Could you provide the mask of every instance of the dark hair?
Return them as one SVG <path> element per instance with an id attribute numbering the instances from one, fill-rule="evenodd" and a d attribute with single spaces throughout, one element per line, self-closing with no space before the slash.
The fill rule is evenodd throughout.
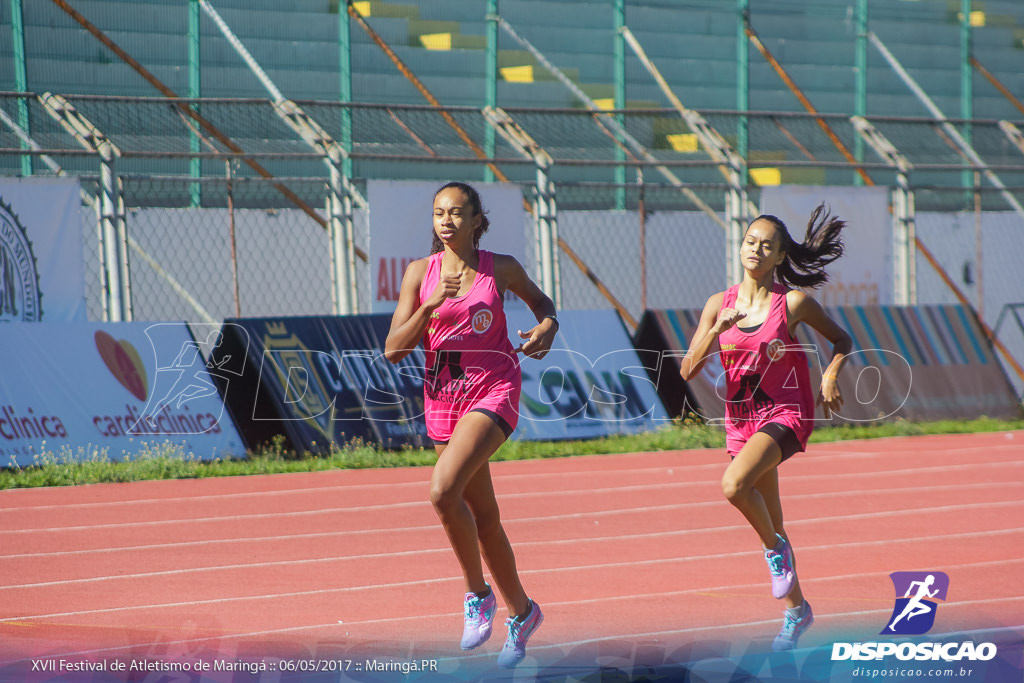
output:
<path id="1" fill-rule="evenodd" d="M 479 214 L 481 218 L 480 224 L 475 230 L 473 242 L 475 248 L 479 248 L 480 237 L 489 229 L 489 221 L 483 208 L 479 193 L 471 186 L 465 183 L 453 181 L 445 184 L 434 193 L 434 199 L 443 191 L 450 188 L 460 189 L 467 197 L 475 215 Z M 444 250 L 444 245 L 434 230 L 432 225 L 431 230 L 432 239 L 431 254 L 437 253 Z"/>
<path id="2" fill-rule="evenodd" d="M 829 280 L 825 267 L 840 257 L 845 252 L 840 233 L 845 226 L 845 221 L 831 215 L 825 204 L 820 204 L 812 213 L 807 225 L 806 234 L 803 242 L 798 243 L 793 240 L 784 222 L 774 215 L 762 215 L 755 218 L 751 225 L 758 220 L 765 220 L 774 225 L 781 234 L 781 249 L 786 253 L 786 257 L 775 269 L 776 279 L 783 285 L 801 287 L 817 287 Z"/>

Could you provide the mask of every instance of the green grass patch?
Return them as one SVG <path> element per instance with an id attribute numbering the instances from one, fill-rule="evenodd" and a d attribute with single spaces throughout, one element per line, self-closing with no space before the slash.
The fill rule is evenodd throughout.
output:
<path id="1" fill-rule="evenodd" d="M 13 465 L 0 470 L 0 489 L 76 485 L 166 479 L 177 479 L 324 471 L 328 470 L 420 466 L 431 466 L 435 460 L 433 449 L 408 448 L 390 451 L 366 443 L 353 443 L 334 448 L 327 454 L 296 453 L 285 448 L 285 440 L 282 436 L 245 459 L 223 458 L 204 460 L 171 443 L 149 443 L 129 458 L 114 461 L 101 449 L 72 451 L 66 447 L 55 452 L 44 447 L 32 466 L 21 467 Z M 724 448 L 725 436 L 722 430 L 690 418 L 668 424 L 656 430 L 635 435 L 622 435 L 589 440 L 545 441 L 533 442 L 507 441 L 491 459 L 497 461 L 535 459 L 632 452 Z M 818 428 L 810 439 L 812 443 L 846 440 L 936 434 L 992 432 L 1024 429 L 1024 420 L 1000 420 L 981 418 L 973 420 L 919 423 L 902 421 Z"/>

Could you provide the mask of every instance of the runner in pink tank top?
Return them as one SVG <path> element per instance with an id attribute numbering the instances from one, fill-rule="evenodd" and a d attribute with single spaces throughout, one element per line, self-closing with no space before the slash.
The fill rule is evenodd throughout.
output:
<path id="1" fill-rule="evenodd" d="M 496 609 L 495 593 L 484 579 L 481 550 L 508 611 L 506 640 L 496 663 L 503 668 L 515 667 L 525 656 L 526 643 L 543 621 L 542 609 L 525 592 L 516 568 L 515 557 L 501 522 L 489 469 L 489 459 L 517 425 L 521 378 L 517 354 L 541 359 L 550 348 L 558 328 L 555 306 L 512 257 L 479 250 L 479 239 L 489 224 L 476 189 L 462 183 L 448 183 L 434 195 L 432 256 L 415 261 L 407 268 L 385 347 L 387 360 L 398 362 L 422 341 L 427 357 L 424 382 L 426 423 L 438 456 L 431 478 L 430 499 L 449 539 L 465 578 L 463 649 L 477 648 L 489 638 Z M 520 335 L 524 341 L 515 349 L 508 337 L 502 297 L 507 289 L 528 304 L 538 324 Z"/>
<path id="2" fill-rule="evenodd" d="M 447 298 L 434 312 L 422 339 L 426 355 L 425 390 L 425 413 L 428 435 L 437 442 L 448 442 L 459 419 L 471 410 L 488 411 L 502 420 L 501 426 L 510 433 L 517 426 L 521 377 L 518 360 L 508 336 L 502 298 L 495 283 L 493 268 L 494 254 L 479 249 L 479 262 L 476 277 L 465 295 Z M 420 290 L 420 301 L 426 301 L 439 284 L 443 251 L 430 256 Z"/>
<path id="3" fill-rule="evenodd" d="M 772 286 L 768 317 L 756 327 L 742 327 L 742 322 L 723 331 L 718 338 L 728 391 L 726 396 L 727 450 L 731 455 L 736 455 L 752 435 L 770 423 L 777 423 L 790 429 L 797 439 L 800 451 L 805 450 L 808 438 L 813 430 L 814 404 L 806 353 L 789 331 L 787 309 L 787 287 L 777 283 Z M 734 308 L 740 285 L 735 285 L 724 293 L 722 308 Z M 793 454 L 784 449 L 783 460 Z"/>
<path id="4" fill-rule="evenodd" d="M 772 644 L 775 649 L 794 649 L 801 634 L 813 624 L 813 613 L 800 587 L 789 537 L 784 528 L 777 467 L 794 454 L 804 450 L 813 428 L 814 410 L 807 360 L 793 333 L 797 325 L 805 322 L 833 343 L 832 358 L 823 373 L 818 398 L 828 416 L 843 404 L 837 377 L 853 344 L 848 334 L 829 317 L 815 299 L 789 286 L 816 287 L 828 279 L 824 268 L 843 253 L 840 234 L 845 222 L 829 215 L 822 204 L 810 216 L 804 243 L 794 242 L 782 220 L 770 215 L 759 216 L 748 226 L 740 250 L 744 273 L 742 282 L 709 298 L 680 369 L 684 381 L 696 377 L 711 354 L 718 350 L 725 370 L 727 450 L 733 457 L 722 478 L 723 494 L 743 515 L 760 538 L 771 577 L 773 597 L 783 599 L 786 606 L 782 628 Z"/>

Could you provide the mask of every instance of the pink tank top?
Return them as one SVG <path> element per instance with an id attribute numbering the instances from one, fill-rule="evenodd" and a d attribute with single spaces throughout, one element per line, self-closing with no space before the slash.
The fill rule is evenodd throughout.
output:
<path id="1" fill-rule="evenodd" d="M 496 383 L 511 385 L 517 390 L 521 382 L 518 360 L 508 334 L 502 299 L 494 278 L 494 254 L 480 249 L 478 271 L 469 291 L 463 296 L 448 299 L 434 311 L 423 339 L 426 356 L 425 392 L 428 419 L 431 414 L 431 403 L 475 405 L 493 390 Z M 420 301 L 425 300 L 435 289 L 439 280 L 443 251 L 431 256 L 420 289 Z"/>
<path id="2" fill-rule="evenodd" d="M 727 436 L 730 452 L 737 452 L 736 444 L 742 445 L 748 437 L 769 422 L 778 422 L 791 427 L 804 446 L 814 426 L 814 401 L 806 355 L 801 345 L 789 332 L 786 298 L 787 288 L 776 282 L 772 288 L 772 298 L 768 315 L 762 324 L 752 331 L 744 331 L 737 325 L 719 335 L 722 362 L 725 369 Z M 735 307 L 739 284 L 725 291 L 722 308 Z"/>

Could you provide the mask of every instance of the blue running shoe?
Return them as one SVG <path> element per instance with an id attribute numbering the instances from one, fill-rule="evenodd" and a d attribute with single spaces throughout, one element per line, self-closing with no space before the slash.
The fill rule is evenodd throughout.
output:
<path id="1" fill-rule="evenodd" d="M 798 639 L 814 622 L 813 612 L 809 603 L 804 600 L 802 614 L 798 619 L 787 609 L 784 614 L 784 622 L 782 628 L 772 644 L 773 649 L 777 651 L 794 649 L 797 645 Z"/>
<path id="2" fill-rule="evenodd" d="M 502 650 L 498 656 L 497 665 L 501 668 L 512 668 L 518 665 L 524 658 L 527 641 L 542 623 L 544 617 L 539 605 L 531 600 L 531 609 L 523 620 L 509 618 L 505 621 L 508 629 L 508 635 Z"/>
<path id="3" fill-rule="evenodd" d="M 765 559 L 770 570 L 773 596 L 777 599 L 784 598 L 792 590 L 796 577 L 792 562 L 792 554 L 789 543 L 782 536 L 776 535 L 779 540 L 774 549 L 764 549 Z"/>
<path id="4" fill-rule="evenodd" d="M 496 610 L 496 600 L 493 590 L 486 597 L 480 598 L 473 592 L 465 593 L 464 612 L 464 631 L 461 642 L 461 648 L 466 651 L 478 647 L 488 640 L 491 634 L 493 620 Z"/>

